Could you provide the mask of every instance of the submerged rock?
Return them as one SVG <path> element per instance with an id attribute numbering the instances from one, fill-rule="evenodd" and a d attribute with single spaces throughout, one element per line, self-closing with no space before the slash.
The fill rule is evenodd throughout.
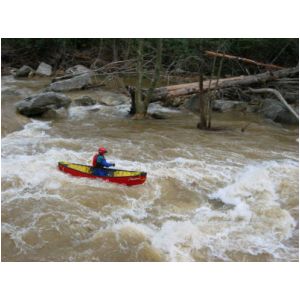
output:
<path id="1" fill-rule="evenodd" d="M 29 74 L 35 71 L 29 66 L 25 65 L 24 65 L 15 72 L 15 77 L 28 77 Z"/>
<path id="2" fill-rule="evenodd" d="M 78 98 L 73 101 L 74 103 L 74 105 L 79 106 L 89 106 L 94 105 L 98 102 L 97 101 L 88 96 L 83 96 L 79 98 Z"/>
<path id="3" fill-rule="evenodd" d="M 47 92 L 45 93 L 41 93 L 24 99 L 24 100 L 20 101 L 16 104 L 16 108 L 19 113 L 28 116 L 28 117 L 39 116 L 52 109 L 58 109 L 64 107 L 68 107 L 71 101 L 68 97 L 63 94 L 51 92 Z"/>
<path id="4" fill-rule="evenodd" d="M 41 62 L 38 67 L 35 73 L 37 74 L 35 75 L 44 76 L 51 76 L 52 74 L 52 67 L 49 65 L 43 62 Z"/>

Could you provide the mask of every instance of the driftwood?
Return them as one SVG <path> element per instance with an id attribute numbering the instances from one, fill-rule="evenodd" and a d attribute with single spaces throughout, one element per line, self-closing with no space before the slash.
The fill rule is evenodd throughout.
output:
<path id="1" fill-rule="evenodd" d="M 257 75 L 241 76 L 222 79 L 216 80 L 212 80 L 210 85 L 210 89 L 216 89 L 216 87 L 219 89 L 230 87 L 248 86 L 254 84 L 265 83 L 269 81 L 275 81 L 281 78 L 294 76 L 298 75 L 299 71 L 298 66 L 293 68 L 289 68 L 276 71 L 273 72 L 269 71 Z M 199 82 L 192 82 L 194 83 L 189 83 L 169 86 L 157 88 L 154 91 L 154 95 L 151 102 L 159 101 L 163 101 L 169 98 L 184 96 L 199 93 Z M 205 80 L 203 83 L 203 92 L 206 92 L 209 88 L 209 84 L 210 80 Z"/>
<path id="2" fill-rule="evenodd" d="M 268 88 L 255 89 L 249 88 L 249 92 L 250 91 L 254 93 L 271 93 L 275 95 L 287 108 L 299 121 L 299 117 L 298 115 L 295 111 L 286 101 L 283 97 L 280 92 L 274 89 Z"/>
<path id="3" fill-rule="evenodd" d="M 272 69 L 277 70 L 283 69 L 283 67 L 277 65 L 271 64 L 267 64 L 255 61 L 251 59 L 244 58 L 226 54 L 221 53 L 217 52 L 209 51 L 205 51 L 206 55 L 214 57 L 218 57 L 225 58 L 227 59 L 240 61 L 245 63 L 252 64 L 272 70 Z"/>

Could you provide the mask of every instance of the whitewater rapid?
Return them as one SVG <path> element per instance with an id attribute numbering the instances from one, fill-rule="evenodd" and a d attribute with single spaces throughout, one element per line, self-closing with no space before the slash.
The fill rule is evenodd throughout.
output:
<path id="1" fill-rule="evenodd" d="M 129 105 L 124 104 L 116 106 L 97 105 L 90 107 L 72 107 L 67 111 L 62 111 L 52 120 L 31 120 L 20 130 L 9 133 L 1 140 L 2 212 L 2 260 L 7 261 L 298 261 L 298 208 L 299 170 L 297 133 L 294 129 L 277 127 L 262 122 L 254 123 L 244 135 L 234 127 L 242 120 L 234 122 L 216 115 L 217 123 L 234 129 L 221 132 L 201 132 L 196 129 L 197 117 L 187 112 L 163 107 L 158 104 L 152 105 L 151 110 L 168 114 L 168 120 L 150 120 L 134 122 L 126 117 Z M 148 174 L 146 184 L 130 188 L 96 180 L 72 177 L 57 170 L 57 161 L 65 161 L 88 164 L 95 151 L 101 144 L 109 149 L 107 160 L 116 163 L 117 168 L 144 171 Z"/>

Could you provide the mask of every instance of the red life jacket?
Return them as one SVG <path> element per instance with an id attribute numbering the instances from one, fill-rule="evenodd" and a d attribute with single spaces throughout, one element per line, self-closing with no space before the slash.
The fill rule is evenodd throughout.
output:
<path id="1" fill-rule="evenodd" d="M 92 163 L 93 167 L 96 167 L 97 163 L 97 159 L 99 154 L 97 153 L 93 156 Z"/>

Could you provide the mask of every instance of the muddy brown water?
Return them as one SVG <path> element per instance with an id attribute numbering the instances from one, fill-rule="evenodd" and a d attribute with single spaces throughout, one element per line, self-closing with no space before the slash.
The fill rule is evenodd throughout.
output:
<path id="1" fill-rule="evenodd" d="M 166 113 L 169 119 L 158 120 L 132 121 L 126 117 L 129 106 L 128 102 L 115 106 L 96 105 L 91 107 L 70 107 L 68 111 L 62 110 L 55 115 L 40 119 L 28 119 L 15 114 L 14 105 L 16 101 L 42 90 L 48 83 L 50 79 L 30 80 L 16 80 L 6 75 L 2 80 L 2 95 L 1 212 L 2 261 L 298 261 L 299 239 L 298 227 L 299 175 L 298 127 L 286 127 L 268 122 L 255 115 L 243 115 L 239 113 L 213 114 L 213 125 L 224 130 L 208 132 L 196 130 L 197 116 L 189 112 L 166 108 L 156 104 L 151 105 L 150 110 Z M 107 160 L 114 162 L 119 169 L 147 171 L 148 177 L 144 185 L 133 187 L 121 186 L 100 181 L 72 177 L 57 170 L 57 161 L 67 161 L 85 164 L 90 162 L 92 155 L 100 145 L 108 148 Z M 95 90 L 69 93 L 72 98 L 88 94 L 95 98 L 108 97 L 106 91 Z M 248 122 L 252 123 L 243 134 L 240 129 Z"/>

